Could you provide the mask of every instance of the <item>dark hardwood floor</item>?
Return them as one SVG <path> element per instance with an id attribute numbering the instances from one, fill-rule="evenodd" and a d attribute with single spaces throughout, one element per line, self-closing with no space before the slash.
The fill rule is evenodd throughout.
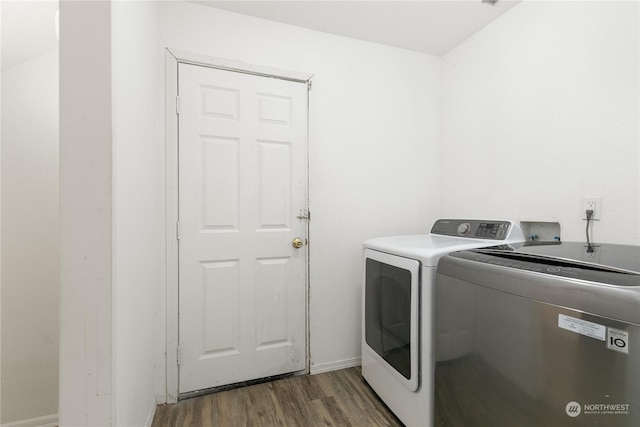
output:
<path id="1" fill-rule="evenodd" d="M 356 367 L 321 374 L 293 377 L 229 390 L 189 399 L 170 405 L 160 405 L 157 410 L 152 427 L 195 427 L 218 426 L 224 427 L 245 426 L 302 426 L 306 427 L 319 426 L 394 426 L 402 427 L 401 423 L 382 402 L 361 377 L 360 368 Z"/>

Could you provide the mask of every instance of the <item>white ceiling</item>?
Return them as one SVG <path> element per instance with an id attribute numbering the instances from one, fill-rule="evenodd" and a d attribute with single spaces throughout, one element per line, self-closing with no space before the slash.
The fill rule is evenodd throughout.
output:
<path id="1" fill-rule="evenodd" d="M 194 0 L 195 3 L 306 28 L 440 56 L 450 50 L 517 4 L 521 0 L 500 0 L 493 6 L 480 0 L 449 0 L 393 1 L 364 0 L 352 1 L 272 1 L 268 0 L 256 1 L 237 0 L 233 1 L 201 0 Z"/>
<path id="2" fill-rule="evenodd" d="M 303 0 L 275 1 L 266 0 L 258 1 L 237 0 L 233 1 L 200 0 L 194 2 L 213 7 L 306 28 L 440 56 L 450 50 L 517 4 L 521 0 L 501 0 L 494 6 L 478 0 L 442 0 L 398 1 L 360 0 L 325 1 Z M 54 0 L 33 1 L 17 0 L 1 0 L 1 53 L 2 71 L 56 47 L 58 41 L 55 35 L 54 17 L 59 3 Z"/>

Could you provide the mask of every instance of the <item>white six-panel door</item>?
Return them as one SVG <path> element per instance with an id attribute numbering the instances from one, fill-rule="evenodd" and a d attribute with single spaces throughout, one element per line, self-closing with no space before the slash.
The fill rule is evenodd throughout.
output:
<path id="1" fill-rule="evenodd" d="M 306 244 L 307 223 L 299 215 L 307 209 L 307 84 L 192 65 L 179 64 L 179 392 L 183 393 L 306 369 L 306 246 L 294 249 L 292 242 L 296 237 Z"/>

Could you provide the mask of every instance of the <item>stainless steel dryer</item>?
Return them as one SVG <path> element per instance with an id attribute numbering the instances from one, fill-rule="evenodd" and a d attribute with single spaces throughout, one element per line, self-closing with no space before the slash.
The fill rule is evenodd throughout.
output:
<path id="1" fill-rule="evenodd" d="M 524 247 L 517 250 L 511 247 L 465 250 L 443 257 L 438 264 L 436 283 L 436 309 L 435 426 L 590 426 L 625 427 L 640 426 L 640 247 L 619 245 L 587 245 L 580 243 L 562 243 L 557 245 Z"/>

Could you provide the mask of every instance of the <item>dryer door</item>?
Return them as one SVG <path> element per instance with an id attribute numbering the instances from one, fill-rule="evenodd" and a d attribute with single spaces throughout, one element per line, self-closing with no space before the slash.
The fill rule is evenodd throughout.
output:
<path id="1" fill-rule="evenodd" d="M 420 265 L 418 261 L 367 249 L 365 253 L 364 316 L 364 349 L 380 364 L 388 370 L 411 391 L 417 391 L 419 384 L 419 368 L 418 364 L 419 350 L 419 301 Z"/>

